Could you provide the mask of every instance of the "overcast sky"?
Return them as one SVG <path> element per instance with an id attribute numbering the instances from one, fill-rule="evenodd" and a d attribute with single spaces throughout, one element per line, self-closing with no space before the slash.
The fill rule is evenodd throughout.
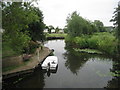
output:
<path id="1" fill-rule="evenodd" d="M 70 14 L 74 11 L 78 11 L 76 12 L 80 13 L 80 17 L 81 15 L 82 17 L 93 21 L 95 20 L 99 20 L 103 22 L 105 26 L 111 26 L 112 24 L 112 23 L 108 21 L 112 18 L 114 10 L 116 10 L 113 8 L 117 7 L 118 3 L 119 0 L 40 0 L 38 3 L 39 8 L 43 11 L 44 17 L 44 23 L 47 25 L 53 25 L 55 27 L 60 26 L 58 27 L 63 28 L 66 24 L 66 19 L 68 15 L 69 14 Z"/>

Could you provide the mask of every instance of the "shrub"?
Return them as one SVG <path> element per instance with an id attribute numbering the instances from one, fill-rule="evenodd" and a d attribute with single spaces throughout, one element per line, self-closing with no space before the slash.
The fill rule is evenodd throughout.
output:
<path id="1" fill-rule="evenodd" d="M 34 53 L 37 47 L 38 49 L 39 45 L 37 42 L 31 41 L 30 40 L 28 47 L 25 47 L 23 51 L 23 53 L 30 53 L 28 54 L 33 53 Z"/>
<path id="2" fill-rule="evenodd" d="M 87 35 L 79 37 L 73 37 L 75 38 L 67 36 L 67 42 L 68 40 L 71 44 L 71 42 L 75 44 L 81 49 L 88 48 L 92 49 L 96 49 L 105 53 L 112 55 L 116 54 L 117 50 L 117 41 L 114 35 L 110 33 L 106 32 L 102 32 L 104 33 L 96 33 L 93 35 L 89 36 Z"/>
<path id="3" fill-rule="evenodd" d="M 76 37 L 75 36 L 74 41 L 79 47 L 80 48 L 87 48 L 88 46 L 87 38 L 85 37 Z"/>

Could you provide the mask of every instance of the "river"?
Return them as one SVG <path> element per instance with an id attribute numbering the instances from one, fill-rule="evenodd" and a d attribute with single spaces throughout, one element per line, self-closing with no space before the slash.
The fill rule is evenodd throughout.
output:
<path id="1" fill-rule="evenodd" d="M 72 48 L 66 48 L 66 45 L 64 40 L 52 40 L 45 42 L 44 46 L 51 48 L 49 49 L 54 49 L 54 55 L 58 57 L 59 61 L 57 71 L 53 73 L 47 73 L 43 72 L 39 67 L 34 73 L 34 74 L 20 81 L 19 83 L 15 84 L 15 87 L 30 88 L 101 88 L 114 87 L 118 87 L 117 78 L 110 72 L 115 69 L 114 68 L 116 64 L 114 66 L 114 63 L 113 58 L 103 55 L 90 54 L 84 53 L 79 53 L 72 50 Z"/>

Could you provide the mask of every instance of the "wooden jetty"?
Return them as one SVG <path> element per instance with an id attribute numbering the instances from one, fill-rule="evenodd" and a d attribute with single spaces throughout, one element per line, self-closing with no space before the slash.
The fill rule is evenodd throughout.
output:
<path id="1" fill-rule="evenodd" d="M 26 65 L 18 67 L 18 68 L 8 71 L 2 73 L 2 78 L 3 80 L 6 79 L 17 76 L 30 73 L 34 72 L 34 69 L 40 65 L 44 60 L 46 57 L 50 55 L 53 51 L 53 50 L 48 49 L 50 48 L 44 47 L 43 50 L 38 50 L 40 49 L 36 50 L 36 54 L 31 57 L 31 59 Z"/>

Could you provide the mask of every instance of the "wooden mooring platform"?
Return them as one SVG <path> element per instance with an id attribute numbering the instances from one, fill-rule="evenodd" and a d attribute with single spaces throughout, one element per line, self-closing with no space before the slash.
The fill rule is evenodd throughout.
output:
<path id="1" fill-rule="evenodd" d="M 50 48 L 44 47 L 43 50 L 39 50 L 39 48 L 36 52 L 35 55 L 32 56 L 30 61 L 25 65 L 19 67 L 15 69 L 8 71 L 2 73 L 2 80 L 4 80 L 12 77 L 19 76 L 24 74 L 28 74 L 34 72 L 35 68 L 36 68 L 44 61 L 46 57 L 50 55 L 53 51 L 53 50 L 48 49 Z"/>

